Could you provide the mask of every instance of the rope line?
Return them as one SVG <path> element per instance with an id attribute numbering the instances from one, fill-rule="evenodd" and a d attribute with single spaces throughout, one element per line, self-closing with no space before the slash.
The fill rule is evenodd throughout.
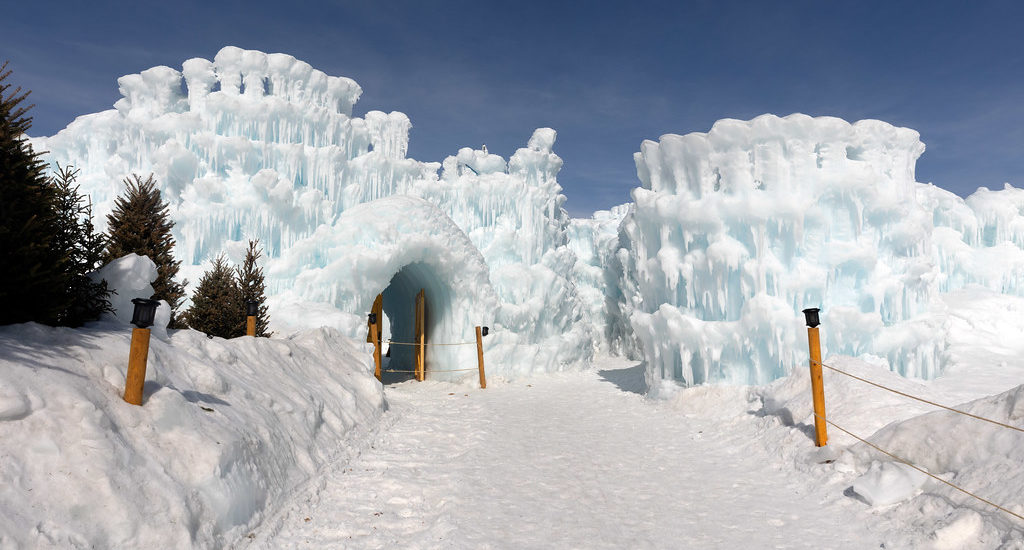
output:
<path id="1" fill-rule="evenodd" d="M 1024 429 L 997 421 L 976 415 L 911 395 L 895 389 L 887 387 L 882 385 L 846 372 L 826 364 L 819 362 L 817 363 L 831 370 L 871 385 L 897 394 L 909 398 L 973 418 L 1007 428 L 1020 432 L 1024 432 Z"/>
<path id="2" fill-rule="evenodd" d="M 477 342 L 468 342 L 446 343 L 431 343 L 425 342 L 421 344 L 413 342 L 399 342 L 388 340 L 387 343 L 391 345 L 405 345 L 416 346 L 420 345 L 433 346 L 447 346 L 470 345 L 475 345 Z"/>
<path id="3" fill-rule="evenodd" d="M 841 427 L 821 415 L 814 413 L 814 416 L 820 418 L 827 423 L 863 443 L 903 464 L 908 466 L 963 493 L 1006 513 L 1024 521 L 1024 516 L 968 491 L 919 467 L 904 459 L 864 439 Z"/>
<path id="4" fill-rule="evenodd" d="M 432 369 L 426 372 L 435 373 L 459 373 L 467 371 L 476 371 L 480 369 L 453 369 L 445 371 L 436 371 Z M 387 373 L 415 373 L 418 371 L 400 371 L 396 369 L 385 369 L 384 372 Z"/>

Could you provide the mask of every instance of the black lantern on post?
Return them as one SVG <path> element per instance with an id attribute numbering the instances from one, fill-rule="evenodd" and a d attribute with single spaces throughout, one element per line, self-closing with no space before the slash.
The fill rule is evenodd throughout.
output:
<path id="1" fill-rule="evenodd" d="M 154 324 L 155 314 L 156 310 L 159 305 L 159 301 L 143 298 L 136 298 L 131 301 L 134 305 L 133 317 L 131 323 L 142 329 L 148 328 Z"/>
<path id="2" fill-rule="evenodd" d="M 485 337 L 487 336 L 489 332 L 489 328 L 487 326 L 483 326 L 482 329 L 482 336 Z"/>
<path id="3" fill-rule="evenodd" d="M 259 302 L 254 300 L 248 300 L 246 303 L 247 314 L 246 323 L 246 335 L 256 337 L 256 317 L 259 312 Z"/>
<path id="4" fill-rule="evenodd" d="M 820 325 L 819 314 L 820 308 L 808 308 L 803 310 L 807 325 L 810 362 L 810 374 L 812 390 L 812 399 L 814 412 L 815 436 L 815 443 L 819 448 L 827 444 L 827 434 L 822 367 L 819 331 L 817 327 Z"/>
<path id="5" fill-rule="evenodd" d="M 819 316 L 820 308 L 807 308 L 802 311 L 805 315 L 806 325 L 811 328 L 814 328 L 820 325 Z"/>
<path id="6" fill-rule="evenodd" d="M 142 405 L 143 392 L 150 337 L 149 327 L 153 325 L 156 310 L 159 305 L 159 301 L 143 298 L 136 298 L 131 301 L 134 305 L 133 317 L 131 323 L 138 327 L 133 330 L 129 355 L 129 363 L 127 372 L 123 399 L 130 404 Z"/>
<path id="7" fill-rule="evenodd" d="M 370 313 L 368 316 L 368 323 L 371 325 L 376 325 L 377 323 L 377 315 L 374 313 Z"/>

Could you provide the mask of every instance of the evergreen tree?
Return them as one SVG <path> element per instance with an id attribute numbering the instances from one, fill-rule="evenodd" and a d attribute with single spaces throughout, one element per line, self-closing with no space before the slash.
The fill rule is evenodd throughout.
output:
<path id="1" fill-rule="evenodd" d="M 212 336 L 230 338 L 243 334 L 245 329 L 245 306 L 240 288 L 236 283 L 234 272 L 223 256 L 219 256 L 209 271 L 204 274 L 192 297 L 192 304 L 186 313 L 186 320 L 190 327 Z"/>
<path id="2" fill-rule="evenodd" d="M 172 309 L 171 328 L 179 328 L 183 326 L 177 318 L 177 310 L 185 294 L 184 288 L 188 281 L 180 283 L 175 281 L 181 262 L 174 259 L 173 250 L 175 242 L 171 233 L 174 223 L 169 217 L 169 206 L 162 198 L 151 173 L 145 180 L 134 174 L 124 180 L 126 187 L 125 194 L 116 199 L 113 211 L 108 216 L 108 240 L 103 261 L 109 262 L 130 253 L 148 256 L 157 265 L 158 277 L 153 283 L 154 293 L 152 299 L 166 300 Z"/>
<path id="3" fill-rule="evenodd" d="M 268 319 L 268 310 L 266 305 L 265 286 L 263 271 L 256 263 L 263 253 L 258 247 L 258 240 L 250 240 L 245 260 L 243 266 L 237 269 L 237 282 L 241 293 L 244 307 L 250 301 L 255 301 L 259 303 L 258 313 L 256 317 L 256 337 L 267 337 Z M 240 335 L 245 335 L 244 328 Z"/>
<path id="4" fill-rule="evenodd" d="M 63 288 L 67 295 L 68 306 L 58 320 L 61 325 L 79 326 L 85 322 L 97 319 L 103 311 L 111 311 L 106 280 L 94 283 L 88 275 L 102 265 L 102 255 L 105 243 L 103 236 L 94 231 L 90 204 L 84 204 L 75 182 L 79 171 L 70 167 L 61 167 L 58 163 L 56 175 L 50 180 L 56 196 L 55 206 L 57 215 L 57 226 L 51 246 L 60 251 L 66 259 L 62 266 L 66 282 Z"/>
<path id="5" fill-rule="evenodd" d="M 21 105 L 29 94 L 18 88 L 11 91 L 11 84 L 4 82 L 11 73 L 5 62 L 0 68 L 0 256 L 4 264 L 0 273 L 0 324 L 36 321 L 56 325 L 69 306 L 64 264 L 68 261 L 60 249 L 52 246 L 57 229 L 56 192 L 44 174 L 45 166 L 24 138 L 31 125 L 31 117 L 26 116 L 32 105 Z"/>

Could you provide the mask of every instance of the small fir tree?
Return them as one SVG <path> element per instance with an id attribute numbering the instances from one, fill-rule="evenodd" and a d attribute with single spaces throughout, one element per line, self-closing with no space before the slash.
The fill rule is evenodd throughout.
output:
<path id="1" fill-rule="evenodd" d="M 233 271 L 223 256 L 219 256 L 209 271 L 204 274 L 192 297 L 192 304 L 186 313 L 186 319 L 189 326 L 208 335 L 229 338 L 244 334 L 245 326 L 245 307 L 241 290 L 236 282 Z"/>
<path id="2" fill-rule="evenodd" d="M 68 307 L 61 314 L 59 320 L 61 325 L 78 326 L 87 321 L 96 320 L 103 311 L 112 311 L 106 281 L 93 282 L 88 275 L 102 265 L 102 257 L 105 241 L 102 235 L 95 232 L 92 221 L 91 204 L 84 203 L 84 198 L 79 194 L 76 180 L 79 170 L 57 164 L 57 170 L 50 182 L 56 193 L 57 226 L 52 243 L 53 247 L 63 252 L 66 260 L 62 265 L 66 281 L 65 291 L 68 295 Z"/>
<path id="3" fill-rule="evenodd" d="M 172 311 L 171 328 L 183 328 L 177 312 L 185 293 L 184 289 L 188 281 L 180 283 L 174 280 L 182 263 L 173 257 L 174 239 L 171 232 L 174 224 L 169 217 L 169 206 L 162 198 L 151 173 L 145 180 L 135 174 L 124 180 L 126 187 L 125 194 L 116 199 L 113 211 L 108 216 L 107 245 L 104 255 L 104 261 L 109 262 L 130 253 L 148 256 L 157 265 L 158 275 L 153 284 L 154 292 L 152 299 L 168 301 Z"/>
<path id="4" fill-rule="evenodd" d="M 265 286 L 263 271 L 257 263 L 263 252 L 258 247 L 259 240 L 250 240 L 245 260 L 242 267 L 237 269 L 237 282 L 241 292 L 243 307 L 250 301 L 256 301 L 259 305 L 258 313 L 256 317 L 256 336 L 267 337 L 268 319 L 268 310 L 266 305 Z M 240 335 L 244 335 L 244 326 L 242 331 Z"/>
<path id="5" fill-rule="evenodd" d="M 29 93 L 4 82 L 11 73 L 6 62 L 0 67 L 0 257 L 4 263 L 0 273 L 0 324 L 36 321 L 56 325 L 69 306 L 65 265 L 68 260 L 59 248 L 52 246 L 57 229 L 56 192 L 45 175 L 45 166 L 24 138 L 32 122 L 27 114 L 32 105 L 22 105 Z"/>

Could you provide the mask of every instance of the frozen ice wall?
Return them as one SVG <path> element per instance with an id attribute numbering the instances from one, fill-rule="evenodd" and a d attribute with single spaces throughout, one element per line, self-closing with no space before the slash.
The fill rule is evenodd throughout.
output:
<path id="1" fill-rule="evenodd" d="M 935 248 L 935 260 L 940 270 L 938 285 L 943 292 L 973 284 L 983 286 L 997 292 L 1024 296 L 1024 190 L 1006 184 L 1003 189 L 995 191 L 983 187 L 964 200 L 946 191 L 931 185 L 921 185 L 918 189 L 919 201 L 932 212 L 934 226 L 933 241 Z"/>
<path id="2" fill-rule="evenodd" d="M 936 295 L 972 284 L 1015 295 L 1024 292 L 1024 190 L 981 190 L 965 200 L 914 179 L 915 161 L 924 148 L 916 132 L 877 121 L 848 122 L 800 115 L 719 121 L 710 131 L 645 142 L 635 157 L 641 186 L 633 192 L 634 202 L 581 221 L 568 218 L 557 177 L 563 161 L 554 153 L 555 130 L 541 127 L 508 159 L 481 149 L 464 148 L 438 164 L 406 158 L 411 121 L 400 112 L 352 114 L 362 89 L 351 79 L 329 76 L 292 57 L 227 47 L 213 58 L 186 60 L 180 70 L 160 66 L 118 79 L 122 97 L 112 110 L 80 117 L 55 136 L 31 141 L 50 161 L 80 168 L 81 191 L 90 194 L 101 229 L 127 174 L 153 172 L 170 206 L 184 276 L 195 281 L 218 253 L 240 262 L 248 239 L 259 238 L 265 247 L 271 315 L 279 330 L 329 324 L 359 338 L 374 296 L 381 292 L 405 305 L 419 288 L 427 289 L 433 341 L 465 341 L 479 323 L 494 329 L 487 343 L 488 364 L 504 375 L 584 366 L 595 351 L 645 358 L 652 390 L 710 381 L 765 382 L 806 360 L 801 308 L 823 307 L 828 352 L 883 357 L 900 374 L 931 377 L 948 361 L 944 339 L 947 321 Z M 402 338 L 404 312 L 385 306 L 396 339 Z M 458 351 L 433 353 L 440 366 L 472 359 Z"/>
<path id="3" fill-rule="evenodd" d="M 801 308 L 822 307 L 827 353 L 880 355 L 903 375 L 932 377 L 944 367 L 944 319 L 935 294 L 976 282 L 996 291 L 1018 292 L 1022 273 L 1020 191 L 1007 188 L 998 198 L 983 190 L 964 201 L 947 192 L 914 182 L 915 161 L 924 149 L 917 132 L 870 119 L 852 124 L 832 117 L 813 118 L 798 114 L 782 118 L 768 114 L 749 121 L 721 120 L 707 133 L 662 136 L 659 142 L 645 141 L 635 158 L 642 187 L 633 190 L 634 207 L 621 224 L 623 276 L 619 283 L 623 312 L 630 320 L 646 359 L 648 384 L 654 393 L 670 390 L 674 383 L 697 384 L 712 381 L 759 383 L 778 377 L 807 358 Z M 995 267 L 981 264 L 1002 254 Z"/>
<path id="4" fill-rule="evenodd" d="M 430 336 L 436 341 L 465 341 L 478 323 L 493 327 L 487 345 L 490 365 L 509 374 L 580 366 L 589 358 L 590 332 L 569 278 L 575 258 L 566 245 L 567 217 L 556 178 L 562 160 L 551 151 L 556 132 L 542 128 L 507 162 L 500 156 L 464 148 L 442 165 L 406 158 L 411 121 L 403 113 L 371 111 L 360 118 L 351 113 L 362 89 L 351 79 L 329 76 L 290 56 L 225 47 L 212 60 L 187 59 L 180 70 L 160 66 L 118 79 L 122 97 L 112 110 L 80 117 L 55 136 L 33 139 L 35 149 L 49 151 L 48 162 L 79 167 L 81 190 L 91 196 L 100 229 L 127 175 L 154 173 L 171 213 L 183 275 L 195 282 L 218 253 L 240 262 L 248 239 L 258 238 L 265 248 L 272 321 L 280 329 L 330 325 L 357 337 L 365 329 L 364 316 L 378 292 L 404 300 L 416 284 L 429 289 Z M 438 363 L 463 360 L 462 355 L 437 352 Z M 419 200 L 392 200 L 402 194 Z"/>
<path id="5" fill-rule="evenodd" d="M 563 161 L 552 151 L 557 133 L 548 127 L 535 130 L 525 148 L 518 149 L 508 161 L 483 149 L 462 148 L 456 155 L 445 158 L 439 179 L 418 181 L 413 191 L 445 210 L 482 253 L 490 269 L 491 281 L 502 303 L 496 322 L 518 336 L 507 349 L 508 357 L 516 362 L 520 371 L 552 371 L 589 362 L 593 349 L 591 325 L 585 315 L 585 307 L 573 278 L 576 257 L 568 242 L 570 218 L 562 206 L 566 199 L 556 178 Z"/>
<path id="6" fill-rule="evenodd" d="M 585 314 L 594 331 L 595 352 L 623 355 L 635 359 L 641 358 L 627 315 L 623 314 L 624 297 L 621 291 L 620 282 L 623 276 L 623 263 L 620 257 L 619 226 L 628 213 L 631 205 L 625 203 L 610 210 L 596 211 L 591 218 L 571 220 L 569 231 L 569 244 L 577 259 L 574 277 L 578 291 L 585 306 Z"/>
<path id="7" fill-rule="evenodd" d="M 352 205 L 396 193 L 415 178 L 429 177 L 436 168 L 404 157 L 411 122 L 404 114 L 371 111 L 362 119 L 350 116 L 362 89 L 351 79 L 329 76 L 290 56 L 225 47 L 212 61 L 197 58 L 185 61 L 181 71 L 160 66 L 117 80 L 123 97 L 115 105 L 115 109 L 80 117 L 54 137 L 33 140 L 37 150 L 48 150 L 50 163 L 72 164 L 81 169 L 81 188 L 91 195 L 97 220 L 103 222 L 128 173 L 154 173 L 176 221 L 177 253 L 185 264 L 198 264 L 248 236 L 260 236 L 272 257 Z"/>

